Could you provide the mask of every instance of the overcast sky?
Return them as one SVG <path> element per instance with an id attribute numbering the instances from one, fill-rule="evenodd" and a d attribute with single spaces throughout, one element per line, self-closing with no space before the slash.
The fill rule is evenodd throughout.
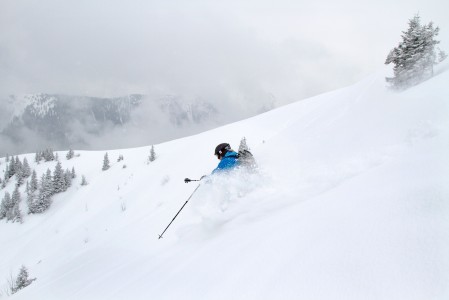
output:
<path id="1" fill-rule="evenodd" d="M 401 31 L 406 29 L 408 19 L 419 12 L 423 24 L 433 20 L 440 28 L 441 47 L 449 53 L 449 0 L 378 0 L 374 1 L 346 0 L 289 1 L 285 0 L 228 0 L 224 1 L 80 0 L 72 1 L 50 0 L 0 0 L 0 95 L 44 92 L 96 96 L 115 96 L 133 93 L 164 93 L 203 98 L 212 101 L 233 101 L 253 102 L 260 98 L 274 97 L 279 105 L 351 84 L 382 68 L 387 54 L 400 40 Z"/>

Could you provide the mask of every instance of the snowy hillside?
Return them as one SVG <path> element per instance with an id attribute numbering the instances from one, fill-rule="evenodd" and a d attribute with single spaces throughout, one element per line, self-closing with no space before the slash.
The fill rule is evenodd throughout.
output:
<path id="1" fill-rule="evenodd" d="M 3 295 L 7 279 L 25 264 L 31 277 L 38 279 L 10 299 L 366 299 L 449 299 L 449 101 L 449 72 L 442 72 L 430 80 L 399 94 L 385 89 L 384 74 L 377 74 L 355 85 L 292 104 L 249 119 L 196 135 L 154 146 L 158 158 L 147 165 L 150 147 L 108 151 L 112 167 L 106 171 L 101 170 L 104 152 L 75 151 L 81 156 L 66 161 L 64 152 L 58 152 L 64 169 L 75 167 L 78 176 L 75 184 L 64 193 L 54 196 L 51 208 L 42 215 L 26 215 L 26 201 L 22 200 L 23 224 L 0 222 L 0 284 Z M 211 172 L 218 162 L 212 154 L 217 143 L 228 142 L 236 149 L 244 135 L 261 168 L 259 174 L 236 173 L 231 177 L 217 177 L 200 187 L 161 240 L 157 238 L 197 186 L 195 182 L 184 184 L 184 177 L 198 178 Z M 55 166 L 54 161 L 37 165 L 30 163 L 39 175 Z M 15 188 L 12 180 L 0 195 Z M 85 175 L 89 184 L 80 186 L 81 175 Z M 118 155 L 123 155 L 125 160 L 117 162 Z M 34 153 L 26 157 L 33 163 Z M 0 168 L 6 166 L 3 157 Z"/>

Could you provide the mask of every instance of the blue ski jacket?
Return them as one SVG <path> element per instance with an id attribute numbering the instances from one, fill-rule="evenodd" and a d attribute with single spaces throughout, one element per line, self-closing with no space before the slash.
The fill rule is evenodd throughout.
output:
<path id="1" fill-rule="evenodd" d="M 228 151 L 225 155 L 221 160 L 217 167 L 212 171 L 212 174 L 219 172 L 226 171 L 228 171 L 238 166 L 239 164 L 238 158 L 238 154 L 236 152 L 232 151 Z"/>

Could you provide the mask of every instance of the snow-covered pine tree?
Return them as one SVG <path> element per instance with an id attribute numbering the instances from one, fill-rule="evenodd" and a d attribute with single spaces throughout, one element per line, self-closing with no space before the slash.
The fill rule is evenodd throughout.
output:
<path id="1" fill-rule="evenodd" d="M 247 138 L 243 137 L 240 142 L 240 144 L 238 150 L 239 153 L 244 151 L 245 150 L 250 150 L 248 146 L 247 147 L 246 139 Z"/>
<path id="2" fill-rule="evenodd" d="M 43 155 L 42 155 L 44 159 L 47 163 L 49 161 L 53 161 L 55 160 L 55 156 L 53 150 L 54 149 L 48 148 L 45 151 L 44 149 Z"/>
<path id="3" fill-rule="evenodd" d="M 14 287 L 11 292 L 13 294 L 14 294 L 18 291 L 28 286 L 35 280 L 37 280 L 34 278 L 30 279 L 29 276 L 27 268 L 24 266 L 22 266 L 16 279 L 16 281 Z"/>
<path id="4" fill-rule="evenodd" d="M 22 222 L 22 216 L 20 208 L 21 196 L 18 186 L 16 184 L 16 187 L 13 193 L 11 198 L 12 204 L 12 208 L 10 213 L 10 217 L 8 219 L 8 215 L 7 218 L 8 220 L 12 220 L 14 222 Z"/>
<path id="5" fill-rule="evenodd" d="M 85 175 L 82 175 L 81 186 L 89 185 L 88 184 L 88 183 L 85 177 Z"/>
<path id="6" fill-rule="evenodd" d="M 75 150 L 70 149 L 66 155 L 67 160 L 69 160 L 73 158 L 75 154 L 74 151 Z"/>
<path id="7" fill-rule="evenodd" d="M 15 161 L 15 167 L 14 165 L 15 171 L 15 172 L 17 183 L 19 186 L 22 185 L 25 179 L 23 172 L 23 167 L 22 163 L 19 159 L 17 155 Z"/>
<path id="8" fill-rule="evenodd" d="M 31 177 L 30 184 L 29 182 L 27 193 L 27 197 L 28 213 L 36 213 L 36 203 L 37 197 L 36 193 L 38 190 L 39 186 L 37 178 L 37 175 L 35 170 L 33 170 Z"/>
<path id="9" fill-rule="evenodd" d="M 18 189 L 18 188 L 17 184 L 11 198 L 10 196 L 5 194 L 5 203 L 4 205 L 6 213 L 6 217 L 7 221 L 14 221 L 17 212 L 14 210 L 15 206 L 19 204 L 20 200 L 20 193 Z M 20 215 L 20 211 L 19 209 L 19 213 Z"/>
<path id="10" fill-rule="evenodd" d="M 1 182 L 1 188 L 4 189 L 5 188 L 8 181 L 8 179 L 6 179 L 7 175 L 6 177 L 6 173 L 5 175 L 5 179 Z"/>
<path id="11" fill-rule="evenodd" d="M 67 170 L 64 173 L 64 174 L 65 188 L 66 186 L 65 190 L 71 186 L 72 176 L 72 174 L 69 169 L 65 169 Z"/>
<path id="12" fill-rule="evenodd" d="M 58 160 L 58 162 L 55 167 L 55 169 L 53 175 L 53 185 L 54 193 L 59 193 L 64 191 L 67 189 L 65 177 L 64 172 L 62 168 L 61 164 Z"/>
<path id="13" fill-rule="evenodd" d="M 30 181 L 27 181 L 26 184 L 26 191 L 25 189 L 26 195 L 26 202 L 28 206 L 29 207 L 33 205 L 34 200 L 32 196 L 33 196 L 32 192 L 31 194 Z M 29 209 L 28 213 L 31 213 Z"/>
<path id="14" fill-rule="evenodd" d="M 6 181 L 10 178 L 9 173 L 10 175 L 9 164 L 6 164 L 4 174 L 4 180 Z"/>
<path id="15" fill-rule="evenodd" d="M 409 28 L 402 35 L 402 40 L 397 47 L 391 50 L 384 64 L 393 63 L 394 77 L 387 77 L 386 80 L 390 83 L 392 87 L 399 89 L 403 89 L 417 84 L 427 79 L 433 75 L 433 66 L 439 62 L 437 60 L 436 45 L 440 42 L 435 39 L 439 32 L 439 27 L 434 28 L 432 22 L 424 26 L 420 24 L 420 17 L 417 15 L 409 20 Z"/>
<path id="16" fill-rule="evenodd" d="M 13 156 L 10 160 L 8 170 L 7 176 L 8 174 L 8 179 L 12 177 L 16 174 L 16 166 L 14 157 Z"/>
<path id="17" fill-rule="evenodd" d="M 38 165 L 41 159 L 42 159 L 40 151 L 36 151 L 35 156 L 35 161 Z"/>
<path id="18" fill-rule="evenodd" d="M 17 185 L 20 186 L 25 182 L 25 179 L 22 173 L 22 171 L 20 168 L 17 174 L 16 173 Z"/>
<path id="19" fill-rule="evenodd" d="M 150 155 L 148 159 L 150 163 L 151 162 L 152 162 L 156 160 L 156 154 L 154 149 L 154 145 L 152 145 L 150 151 Z"/>
<path id="20" fill-rule="evenodd" d="M 22 168 L 22 175 L 25 177 L 23 178 L 28 178 L 31 174 L 31 169 L 28 162 L 27 158 L 26 157 L 23 159 Z"/>
<path id="21" fill-rule="evenodd" d="M 40 184 L 38 197 L 34 203 L 33 207 L 30 207 L 30 212 L 35 213 L 41 213 L 45 211 L 50 207 L 51 203 L 51 197 L 53 193 L 52 188 L 53 185 L 51 177 L 51 171 L 48 169 L 46 174 L 42 175 Z"/>
<path id="22" fill-rule="evenodd" d="M 249 152 L 250 149 L 247 144 L 246 138 L 244 137 L 243 137 L 240 142 L 239 148 L 238 150 L 239 156 L 239 160 L 242 167 L 245 167 L 248 171 L 252 172 L 256 170 L 257 168 L 257 164 L 254 157 L 250 151 Z"/>
<path id="23" fill-rule="evenodd" d="M 31 176 L 30 184 L 29 187 L 30 191 L 34 193 L 38 188 L 38 184 L 37 175 L 35 170 L 33 170 Z"/>
<path id="24" fill-rule="evenodd" d="M 15 161 L 13 157 L 11 158 L 10 158 L 8 166 L 7 164 L 7 169 L 5 173 L 5 176 L 8 176 L 8 179 L 15 175 Z"/>
<path id="25" fill-rule="evenodd" d="M 76 168 L 72 167 L 71 175 L 72 179 L 76 178 L 76 174 L 75 169 Z"/>
<path id="26" fill-rule="evenodd" d="M 45 187 L 47 194 L 51 196 L 55 193 L 54 190 L 54 186 L 52 178 L 51 170 L 48 168 L 45 175 L 46 186 Z"/>
<path id="27" fill-rule="evenodd" d="M 103 165 L 102 170 L 104 171 L 109 169 L 110 167 L 108 155 L 107 151 L 104 156 Z"/>
<path id="28" fill-rule="evenodd" d="M 10 208 L 12 208 L 12 202 L 10 194 L 7 192 L 5 192 L 4 196 L 0 204 L 0 220 L 7 217 L 7 214 Z"/>
<path id="29" fill-rule="evenodd" d="M 26 191 L 27 195 L 27 199 L 28 213 L 35 213 L 35 204 L 36 196 L 35 194 L 36 190 L 32 190 L 31 186 L 32 184 L 27 182 L 27 187 Z"/>
<path id="30" fill-rule="evenodd" d="M 438 57 L 438 62 L 440 62 L 440 63 L 445 60 L 448 56 L 445 52 L 440 49 L 439 48 Z"/>
<path id="31" fill-rule="evenodd" d="M 25 192 L 28 196 L 30 189 L 30 185 L 29 181 L 26 182 Z"/>
<path id="32" fill-rule="evenodd" d="M 20 157 L 16 156 L 15 161 L 15 169 L 16 173 L 20 172 L 20 171 L 22 167 L 22 163 L 19 158 Z"/>
<path id="33" fill-rule="evenodd" d="M 2 184 L 2 188 L 3 188 L 7 185 L 6 184 L 9 180 L 10 176 L 9 165 L 6 165 L 5 168 L 4 179 Z"/>

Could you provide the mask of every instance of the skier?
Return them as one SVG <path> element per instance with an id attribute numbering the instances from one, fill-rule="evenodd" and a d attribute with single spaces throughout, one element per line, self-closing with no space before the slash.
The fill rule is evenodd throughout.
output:
<path id="1" fill-rule="evenodd" d="M 247 160 L 249 157 L 254 162 L 252 155 L 248 150 L 244 150 L 240 153 L 235 152 L 228 143 L 220 143 L 215 149 L 214 154 L 220 161 L 217 167 L 212 171 L 211 175 L 204 175 L 198 180 L 194 179 L 185 178 L 184 182 L 187 183 L 194 181 L 200 181 L 204 179 L 206 183 L 210 183 L 210 177 L 214 174 L 227 172 L 232 170 L 240 165 L 244 166 L 246 164 L 242 163 L 243 159 Z M 179 210 L 164 230 L 159 236 L 159 239 L 161 239 L 166 231 L 179 214 L 201 185 L 202 184 L 198 184 L 198 185 L 181 208 Z M 229 199 L 230 194 L 227 189 L 225 193 Z"/>
<path id="2" fill-rule="evenodd" d="M 239 166 L 240 162 L 238 159 L 238 153 L 234 151 L 228 143 L 220 143 L 215 149 L 214 155 L 217 156 L 217 157 L 220 161 L 218 165 L 212 172 L 212 174 L 219 172 L 225 171 L 229 171 L 233 169 L 238 166 Z"/>
<path id="3" fill-rule="evenodd" d="M 254 158 L 251 153 L 247 150 L 245 150 L 240 153 L 235 152 L 228 143 L 220 143 L 215 149 L 214 155 L 220 160 L 218 166 L 214 169 L 210 175 L 204 175 L 198 180 L 186 178 L 183 180 L 187 183 L 193 181 L 200 181 L 207 178 L 206 182 L 209 182 L 211 175 L 215 175 L 219 174 L 226 173 L 240 166 L 248 169 L 254 171 L 256 166 Z"/>

